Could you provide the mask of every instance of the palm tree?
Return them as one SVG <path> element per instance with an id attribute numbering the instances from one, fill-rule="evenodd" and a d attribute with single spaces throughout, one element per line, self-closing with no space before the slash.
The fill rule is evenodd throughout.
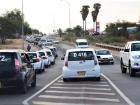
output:
<path id="1" fill-rule="evenodd" d="M 91 12 L 94 24 L 96 22 L 97 22 L 97 18 L 99 11 L 100 7 L 101 9 L 101 4 L 100 3 L 96 3 L 93 5 L 94 11 Z M 97 30 L 97 24 L 96 25 L 96 32 Z"/>
<path id="2" fill-rule="evenodd" d="M 84 5 L 82 8 L 82 10 L 80 12 L 82 16 L 83 22 L 83 29 L 85 33 L 86 30 L 86 19 L 88 15 L 89 11 L 89 6 L 88 5 Z"/>

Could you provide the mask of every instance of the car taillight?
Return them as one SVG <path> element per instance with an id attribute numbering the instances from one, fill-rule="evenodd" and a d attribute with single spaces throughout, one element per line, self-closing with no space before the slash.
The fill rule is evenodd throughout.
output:
<path id="1" fill-rule="evenodd" d="M 68 61 L 65 61 L 65 66 L 68 67 Z"/>
<path id="2" fill-rule="evenodd" d="M 36 62 L 39 62 L 41 60 L 38 58 L 37 57 Z"/>
<path id="3" fill-rule="evenodd" d="M 20 69 L 20 63 L 18 59 L 15 59 L 15 65 L 16 71 L 19 71 Z"/>
<path id="4" fill-rule="evenodd" d="M 48 58 L 44 56 L 43 58 L 42 56 L 42 59 L 46 59 Z"/>
<path id="5" fill-rule="evenodd" d="M 94 60 L 94 65 L 97 65 L 97 60 Z"/>

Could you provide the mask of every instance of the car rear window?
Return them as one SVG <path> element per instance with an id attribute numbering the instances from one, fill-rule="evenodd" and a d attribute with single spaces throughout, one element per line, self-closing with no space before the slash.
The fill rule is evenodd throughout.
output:
<path id="1" fill-rule="evenodd" d="M 37 58 L 37 54 L 35 53 L 28 53 L 28 55 L 30 59 Z"/>
<path id="2" fill-rule="evenodd" d="M 111 55 L 110 51 L 106 50 L 99 50 L 101 51 L 96 51 L 96 54 L 99 55 Z"/>
<path id="3" fill-rule="evenodd" d="M 43 52 L 39 52 L 40 57 L 41 56 L 45 56 L 45 53 Z"/>
<path id="4" fill-rule="evenodd" d="M 46 52 L 48 56 L 49 55 L 50 57 L 51 53 L 52 52 Z"/>
<path id="5" fill-rule="evenodd" d="M 94 60 L 94 55 L 92 51 L 77 51 L 75 52 L 69 52 L 68 57 L 68 61 L 73 61 L 86 60 Z"/>
<path id="6" fill-rule="evenodd" d="M 16 55 L 15 53 L 14 53 L 0 52 L 0 61 L 1 65 L 2 63 L 6 63 L 5 64 L 14 62 L 14 58 L 16 58 L 15 54 Z"/>
<path id="7" fill-rule="evenodd" d="M 79 42 L 78 45 L 88 45 L 87 42 Z"/>

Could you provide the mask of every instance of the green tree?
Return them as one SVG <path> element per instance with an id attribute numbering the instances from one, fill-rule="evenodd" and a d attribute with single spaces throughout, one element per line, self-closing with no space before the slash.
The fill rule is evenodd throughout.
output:
<path id="1" fill-rule="evenodd" d="M 89 6 L 88 5 L 84 5 L 83 7 L 82 5 L 82 10 L 80 12 L 82 16 L 83 22 L 83 29 L 85 33 L 86 30 L 86 19 L 89 13 Z"/>
<path id="2" fill-rule="evenodd" d="M 82 31 L 83 31 L 81 26 L 77 25 L 77 26 L 73 28 L 73 33 L 76 35 L 74 36 L 81 37 Z"/>
<path id="3" fill-rule="evenodd" d="M 60 37 L 62 36 L 62 29 L 60 27 L 57 31 Z"/>

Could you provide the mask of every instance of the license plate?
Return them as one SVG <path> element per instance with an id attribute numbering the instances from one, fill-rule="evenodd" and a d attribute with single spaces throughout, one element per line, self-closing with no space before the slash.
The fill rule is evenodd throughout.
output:
<path id="1" fill-rule="evenodd" d="M 79 71 L 76 73 L 80 76 L 85 76 L 85 73 L 87 72 L 83 71 Z"/>

